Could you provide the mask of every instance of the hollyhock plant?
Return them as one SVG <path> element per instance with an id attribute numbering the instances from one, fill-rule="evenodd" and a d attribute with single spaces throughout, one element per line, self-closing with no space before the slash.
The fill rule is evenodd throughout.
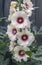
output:
<path id="1" fill-rule="evenodd" d="M 9 16 L 11 15 L 11 19 L 10 20 L 11 21 L 11 24 L 7 26 L 7 34 L 10 40 L 12 41 L 10 42 L 9 49 L 10 52 L 12 52 L 13 55 L 12 57 L 13 57 L 13 59 L 15 59 L 17 61 L 21 62 L 22 58 L 24 61 L 27 61 L 28 60 L 29 54 L 27 55 L 25 52 L 27 51 L 30 51 L 30 49 L 28 47 L 31 46 L 32 43 L 33 43 L 34 40 L 35 40 L 35 38 L 32 32 L 30 31 L 31 23 L 28 17 L 27 17 L 30 16 L 32 12 L 32 10 L 31 10 L 33 8 L 33 5 L 31 1 L 28 1 L 28 2 L 27 1 L 25 2 L 25 1 L 23 1 L 23 8 L 22 7 L 20 0 L 18 2 L 17 4 L 19 5 L 15 8 L 16 5 L 16 2 L 11 2 L 11 7 L 10 7 L 10 15 Z M 29 12 L 29 14 L 26 13 L 26 10 Z M 28 8 L 28 5 L 29 5 L 29 8 Z M 22 30 L 21 32 L 20 30 Z M 32 54 L 29 52 L 30 54 Z M 30 4 L 31 4 L 31 7 Z M 16 41 L 16 44 L 15 41 Z M 27 16 L 27 15 L 29 15 Z M 14 3 L 15 3 L 15 4 Z M 17 9 L 18 8 L 18 9 Z M 24 8 L 24 9 L 23 8 Z M 13 12 L 14 11 L 14 12 Z M 11 14 L 12 14 L 12 15 Z"/>
<path id="2" fill-rule="evenodd" d="M 34 31 L 32 31 L 32 29 L 31 29 L 31 24 L 32 22 L 29 20 L 29 18 L 32 15 L 32 10 L 34 10 L 33 4 L 31 0 L 23 0 L 23 3 L 21 3 L 21 0 L 18 0 L 16 3 L 15 1 L 12 1 L 10 5 L 9 16 L 8 18 L 10 22 L 10 24 L 7 26 L 7 32 L 6 33 L 7 34 L 10 40 L 9 46 L 8 47 L 9 47 L 9 51 L 12 55 L 11 57 L 13 61 L 16 61 L 16 63 L 21 62 L 22 63 L 23 60 L 23 63 L 26 62 L 27 60 L 30 60 L 32 57 L 34 53 L 33 53 L 33 50 L 34 50 L 35 46 L 33 46 L 33 44 L 34 42 L 37 43 L 35 42 L 35 37 L 36 35 L 34 34 Z M 23 64 L 17 64 L 17 65 L 23 65 Z M 35 36 L 34 35 L 35 35 Z M 32 60 L 33 60 L 33 59 Z M 29 64 L 28 65 L 29 65 Z"/>
<path id="3" fill-rule="evenodd" d="M 11 1 L 10 6 L 8 19 L 8 21 L 6 17 L 0 18 L 0 24 L 2 20 L 5 24 L 5 26 L 2 22 L 2 25 L 0 27 L 0 65 L 42 65 L 42 46 L 39 46 L 37 40 L 38 42 L 38 37 L 40 36 L 41 38 L 42 34 L 42 26 L 40 29 L 35 26 L 34 25 L 31 20 L 32 16 L 30 19 L 30 15 L 31 16 L 33 11 L 31 10 L 34 10 L 36 7 L 35 8 L 32 2 L 32 0 L 19 0 L 15 1 Z M 6 26 L 7 24 L 7 27 Z M 6 30 L 7 29 L 7 32 Z"/>

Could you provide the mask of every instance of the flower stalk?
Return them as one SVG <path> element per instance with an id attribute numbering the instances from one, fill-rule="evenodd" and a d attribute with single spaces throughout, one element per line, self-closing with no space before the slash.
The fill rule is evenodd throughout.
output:
<path id="1" fill-rule="evenodd" d="M 21 0 L 18 0 L 18 3 L 19 11 L 23 10 L 22 9 L 21 4 Z"/>

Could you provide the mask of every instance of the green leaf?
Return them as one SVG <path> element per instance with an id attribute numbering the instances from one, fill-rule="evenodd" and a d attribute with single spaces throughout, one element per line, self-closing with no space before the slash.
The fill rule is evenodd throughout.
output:
<path id="1" fill-rule="evenodd" d="M 30 51 L 25 51 L 26 54 L 31 57 L 32 56 L 32 52 Z"/>

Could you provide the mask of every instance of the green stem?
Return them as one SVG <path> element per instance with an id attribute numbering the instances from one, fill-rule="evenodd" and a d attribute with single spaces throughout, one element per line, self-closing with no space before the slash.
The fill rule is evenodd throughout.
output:
<path id="1" fill-rule="evenodd" d="M 18 3 L 19 11 L 23 10 L 22 9 L 21 4 L 21 0 L 18 0 Z"/>

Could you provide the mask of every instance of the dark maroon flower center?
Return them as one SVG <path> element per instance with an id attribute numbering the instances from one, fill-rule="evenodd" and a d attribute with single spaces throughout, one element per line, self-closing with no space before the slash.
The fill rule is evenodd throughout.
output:
<path id="1" fill-rule="evenodd" d="M 23 34 L 21 38 L 23 41 L 27 41 L 28 37 L 29 36 L 25 34 L 24 35 Z"/>
<path id="2" fill-rule="evenodd" d="M 19 56 L 24 56 L 25 54 L 23 50 L 20 50 L 19 52 Z"/>
<path id="3" fill-rule="evenodd" d="M 17 30 L 15 29 L 14 30 L 13 28 L 12 33 L 14 36 L 17 32 Z"/>
<path id="4" fill-rule="evenodd" d="M 28 8 L 29 6 L 26 2 L 25 5 L 28 10 Z"/>
<path id="5" fill-rule="evenodd" d="M 21 24 L 25 21 L 24 20 L 23 17 L 18 17 L 17 20 L 18 23 Z"/>

